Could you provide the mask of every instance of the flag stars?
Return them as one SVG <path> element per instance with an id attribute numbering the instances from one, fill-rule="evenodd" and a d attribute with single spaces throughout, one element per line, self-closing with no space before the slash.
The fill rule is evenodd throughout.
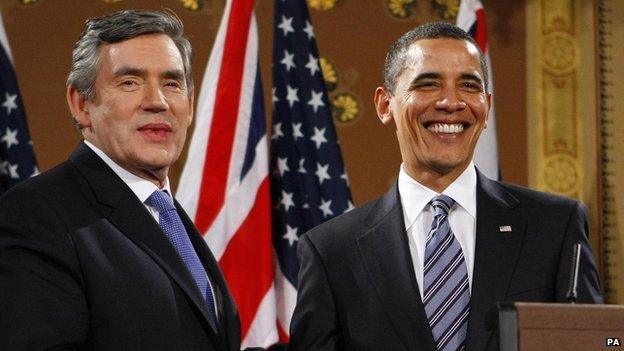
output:
<path id="1" fill-rule="evenodd" d="M 278 102 L 279 102 L 279 98 L 278 100 L 276 93 L 276 88 L 272 88 L 272 101 L 273 103 Z"/>
<path id="2" fill-rule="evenodd" d="M 19 143 L 17 139 L 17 135 L 18 131 L 17 129 L 13 130 L 7 127 L 6 129 L 6 133 L 4 134 L 0 140 L 0 142 L 2 142 L 6 143 L 6 148 L 8 149 L 13 145 L 18 145 Z"/>
<path id="3" fill-rule="evenodd" d="M 302 132 L 301 131 L 302 125 L 301 121 L 300 123 L 293 123 L 293 137 L 295 141 L 296 142 L 298 138 L 303 138 L 304 136 Z"/>
<path id="4" fill-rule="evenodd" d="M 286 70 L 287 72 L 291 70 L 292 68 L 296 68 L 296 66 L 294 62 L 294 54 L 289 53 L 288 50 L 284 50 L 284 56 L 280 63 L 285 65 L 286 66 Z"/>
<path id="5" fill-rule="evenodd" d="M 314 135 L 310 139 L 316 143 L 317 150 L 318 148 L 319 150 L 322 144 L 327 142 L 327 138 L 326 140 L 324 133 L 325 135 L 326 128 L 319 129 L 315 127 L 314 128 Z"/>
<path id="6" fill-rule="evenodd" d="M 288 211 L 290 207 L 295 207 L 295 205 L 293 199 L 293 193 L 285 192 L 287 191 L 282 190 L 282 194 L 281 203 L 284 207 L 285 208 L 285 212 L 289 212 Z"/>
<path id="7" fill-rule="evenodd" d="M 273 132 L 271 138 L 275 140 L 279 138 L 279 137 L 283 137 L 284 135 L 281 128 L 282 127 L 282 123 L 280 122 L 273 125 Z"/>
<path id="8" fill-rule="evenodd" d="M 322 202 L 320 206 L 318 207 L 323 213 L 324 218 L 326 218 L 333 215 L 333 212 L 330 207 L 332 202 L 332 200 L 325 201 L 324 199 L 321 199 Z"/>
<path id="9" fill-rule="evenodd" d="M 286 228 L 286 232 L 282 238 L 288 240 L 289 246 L 293 246 L 294 242 L 298 241 L 298 235 L 297 237 L 298 228 L 296 227 L 290 227 L 287 223 Z"/>
<path id="10" fill-rule="evenodd" d="M 294 30 L 292 25 L 293 17 L 290 17 L 282 16 L 281 23 L 277 26 L 283 31 L 283 35 L 286 36 L 290 33 L 294 33 Z"/>
<path id="11" fill-rule="evenodd" d="M 34 166 L 33 171 L 33 173 L 29 176 L 32 177 L 36 176 L 40 174 L 40 172 L 37 166 Z"/>
<path id="12" fill-rule="evenodd" d="M 303 30 L 307 35 L 309 40 L 311 40 L 315 37 L 314 30 L 312 24 L 308 21 L 306 19 L 306 26 Z"/>
<path id="13" fill-rule="evenodd" d="M 347 175 L 345 171 L 340 177 L 341 179 L 345 180 L 345 181 L 348 187 L 349 185 L 349 180 Z"/>
<path id="14" fill-rule="evenodd" d="M 8 168 L 10 176 L 13 179 L 18 179 L 20 178 L 18 173 L 17 172 L 18 164 L 10 164 L 9 162 Z"/>
<path id="15" fill-rule="evenodd" d="M 312 94 L 311 98 L 308 102 L 307 104 L 313 107 L 314 113 L 316 113 L 318 109 L 318 107 L 323 106 L 325 106 L 324 102 L 322 101 L 323 93 L 322 91 L 317 93 L 316 91 L 312 90 L 311 94 Z"/>
<path id="16" fill-rule="evenodd" d="M 277 163 L 278 171 L 281 177 L 282 176 L 283 176 L 286 171 L 290 171 L 290 170 L 287 163 L 288 159 L 286 158 L 280 158 L 278 157 Z"/>
<path id="17" fill-rule="evenodd" d="M 275 191 L 275 196 L 272 202 L 273 210 L 281 213 L 283 221 L 278 224 L 277 239 L 281 244 L 279 249 L 292 250 L 296 248 L 300 236 L 305 232 L 305 228 L 301 226 L 299 216 L 305 216 L 304 222 L 317 224 L 342 213 L 347 209 L 353 208 L 348 188 L 344 189 L 349 181 L 339 157 L 329 157 L 326 155 L 339 152 L 335 131 L 327 124 L 332 122 L 329 97 L 326 90 L 319 88 L 316 80 L 322 78 L 321 58 L 314 48 L 315 34 L 310 18 L 296 16 L 290 13 L 277 12 L 275 26 L 276 53 L 274 60 L 275 87 L 271 92 L 271 98 L 274 111 L 273 140 L 272 166 L 271 177 L 284 180 Z M 318 192 L 308 197 L 304 189 L 300 188 L 302 181 L 311 181 L 319 187 Z M 285 11 L 287 0 L 278 0 L 277 11 Z M 289 182 L 296 176 L 299 182 Z"/>
<path id="18" fill-rule="evenodd" d="M 317 162 L 317 169 L 315 173 L 319 180 L 319 184 L 322 185 L 324 180 L 330 180 L 331 178 L 329 174 L 328 173 L 329 164 L 325 165 L 324 166 Z"/>
<path id="19" fill-rule="evenodd" d="M 316 72 L 320 72 L 320 68 L 319 66 L 318 59 L 316 58 L 311 54 L 309 54 L 309 60 L 305 67 L 309 69 L 310 71 L 310 75 L 313 76 Z"/>
<path id="20" fill-rule="evenodd" d="M 18 164 L 12 164 L 7 161 L 5 161 L 0 164 L 0 174 L 5 175 L 9 175 L 11 179 L 19 179 L 19 175 L 17 172 Z"/>
<path id="21" fill-rule="evenodd" d="M 308 173 L 307 172 L 304 166 L 305 160 L 305 158 L 301 158 L 303 159 L 300 159 L 299 164 L 298 172 L 304 174 Z"/>
<path id="22" fill-rule="evenodd" d="M 298 88 L 294 88 L 289 85 L 287 85 L 287 96 L 286 98 L 289 103 L 289 106 L 292 107 L 295 102 L 299 102 L 300 101 L 298 95 Z"/>
<path id="23" fill-rule="evenodd" d="M 5 100 L 2 105 L 2 107 L 6 108 L 7 112 L 7 115 L 10 115 L 12 111 L 17 109 L 18 107 L 16 102 L 18 95 L 16 94 L 12 95 L 7 92 L 5 94 Z"/>

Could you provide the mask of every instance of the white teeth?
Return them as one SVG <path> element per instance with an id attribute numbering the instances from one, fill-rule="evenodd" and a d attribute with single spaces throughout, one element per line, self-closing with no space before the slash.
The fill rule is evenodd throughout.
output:
<path id="1" fill-rule="evenodd" d="M 464 128 L 463 124 L 459 123 L 455 124 L 437 123 L 433 124 L 431 124 L 427 129 L 432 132 L 435 133 L 458 133 L 463 132 Z"/>

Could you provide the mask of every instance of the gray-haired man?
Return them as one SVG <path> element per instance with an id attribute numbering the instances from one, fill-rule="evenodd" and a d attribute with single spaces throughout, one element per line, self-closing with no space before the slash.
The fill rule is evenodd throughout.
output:
<path id="1" fill-rule="evenodd" d="M 168 170 L 180 155 L 193 114 L 193 89 L 190 42 L 182 36 L 182 22 L 172 13 L 156 11 L 123 11 L 87 21 L 84 31 L 74 47 L 72 65 L 67 84 L 67 99 L 74 121 L 85 138 L 66 162 L 13 188 L 0 199 L 0 343 L 3 349 L 69 349 L 160 350 L 238 350 L 240 345 L 240 325 L 236 308 L 214 258 L 189 218 L 171 196 Z"/>

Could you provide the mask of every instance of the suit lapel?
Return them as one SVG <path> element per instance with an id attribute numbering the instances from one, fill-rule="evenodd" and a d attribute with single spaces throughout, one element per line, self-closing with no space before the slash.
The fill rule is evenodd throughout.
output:
<path id="1" fill-rule="evenodd" d="M 396 185 L 377 202 L 366 219 L 366 223 L 371 229 L 356 239 L 364 265 L 375 287 L 379 299 L 394 327 L 409 350 L 416 345 L 420 345 L 425 349 L 434 349 L 433 337 L 429 327 L 417 284 L 410 254 L 397 185 Z"/>
<path id="2" fill-rule="evenodd" d="M 160 227 L 127 185 L 91 150 L 82 142 L 72 155 L 70 159 L 77 167 L 92 188 L 97 200 L 110 208 L 110 212 L 102 213 L 115 227 L 149 255 L 180 287 L 199 310 L 212 331 L 209 335 L 217 342 L 216 329 L 209 315 L 201 294 L 188 270 Z"/>
<path id="3" fill-rule="evenodd" d="M 486 331 L 485 316 L 498 302 L 504 300 L 519 255 L 526 225 L 526 218 L 518 216 L 512 209 L 520 203 L 517 199 L 503 188 L 500 184 L 487 178 L 478 172 L 477 193 L 477 224 L 476 233 L 475 256 L 471 297 L 471 309 L 469 322 L 468 345 L 468 350 L 480 350 L 484 349 L 492 332 Z"/>

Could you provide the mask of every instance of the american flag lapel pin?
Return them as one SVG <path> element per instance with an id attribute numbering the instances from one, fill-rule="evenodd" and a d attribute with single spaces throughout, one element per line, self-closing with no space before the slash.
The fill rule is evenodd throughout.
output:
<path id="1" fill-rule="evenodd" d="M 506 226 L 500 226 L 499 228 L 499 232 L 503 233 L 507 233 L 512 232 L 512 227 L 508 225 L 504 225 Z"/>

